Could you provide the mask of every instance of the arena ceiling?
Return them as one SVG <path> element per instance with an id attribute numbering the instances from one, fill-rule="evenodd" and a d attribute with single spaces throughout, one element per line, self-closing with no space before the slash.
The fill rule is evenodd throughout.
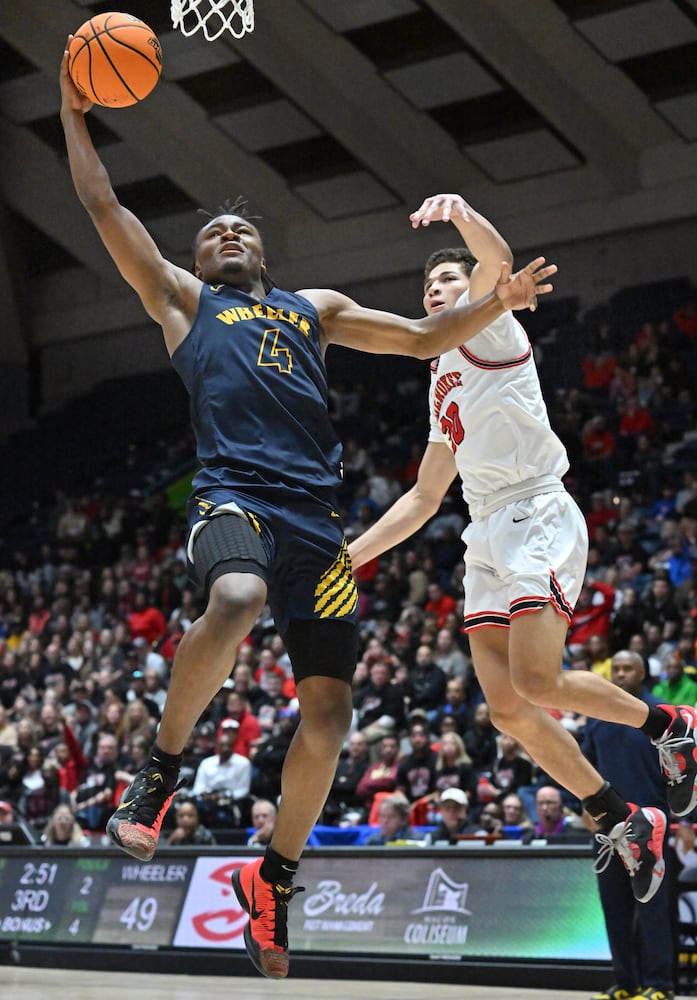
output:
<path id="1" fill-rule="evenodd" d="M 198 206 L 214 209 L 224 198 L 242 193 L 261 216 L 272 273 L 287 286 L 326 285 L 344 288 L 405 273 L 419 266 L 428 234 L 412 234 L 406 216 L 429 193 L 455 189 L 496 220 L 515 249 L 538 251 L 564 242 L 676 220 L 697 212 L 697 0 L 256 0 L 256 30 L 238 42 L 228 35 L 212 43 L 172 31 L 168 0 L 25 0 L 3 0 L 0 4 L 0 196 L 3 202 L 0 283 L 9 316 L 16 314 L 14 353 L 142 322 L 141 306 L 125 290 L 75 198 L 68 174 L 59 117 L 58 68 L 65 36 L 93 13 L 118 8 L 139 16 L 158 32 L 164 49 L 164 77 L 149 98 L 133 109 L 93 111 L 89 117 L 94 138 L 121 199 L 144 220 L 167 256 L 186 265 Z"/>

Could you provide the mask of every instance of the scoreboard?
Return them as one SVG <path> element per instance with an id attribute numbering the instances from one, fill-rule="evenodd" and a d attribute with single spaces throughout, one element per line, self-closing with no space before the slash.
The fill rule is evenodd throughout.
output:
<path id="1" fill-rule="evenodd" d="M 190 880 L 194 862 L 192 858 L 175 858 L 156 863 L 124 862 L 122 856 L 96 857 L 83 853 L 78 856 L 57 855 L 49 857 L 39 854 L 31 857 L 6 855 L 0 858 L 0 939 L 148 946 L 171 946 L 178 917 Z"/>
<path id="2" fill-rule="evenodd" d="M 411 848 L 372 849 L 363 847 L 308 850 L 302 861 L 299 883 L 306 887 L 289 910 L 289 931 L 295 953 L 452 960 L 517 959 L 543 961 L 610 960 L 604 924 L 589 849 Z M 183 848 L 162 848 L 151 862 L 138 862 L 113 849 L 12 849 L 0 853 L 0 943 L 43 943 L 54 946 L 129 946 L 135 949 L 244 949 L 243 934 L 247 919 L 231 887 L 231 873 L 251 858 L 247 849 L 231 855 L 216 847 L 193 852 Z"/>

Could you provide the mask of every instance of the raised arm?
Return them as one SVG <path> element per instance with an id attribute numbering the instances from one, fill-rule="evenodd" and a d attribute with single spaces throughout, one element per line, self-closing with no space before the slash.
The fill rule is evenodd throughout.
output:
<path id="1" fill-rule="evenodd" d="M 93 104 L 75 88 L 68 71 L 67 47 L 61 63 L 60 82 L 62 99 L 61 114 L 71 174 L 78 197 L 89 214 L 103 243 L 124 279 L 137 292 L 145 309 L 152 318 L 162 326 L 168 349 L 171 353 L 188 332 L 197 307 L 201 284 L 192 274 L 166 260 L 141 222 L 119 202 L 113 190 L 109 176 L 95 149 L 84 117 Z"/>
<path id="2" fill-rule="evenodd" d="M 511 277 L 510 263 L 502 262 L 499 279 L 493 291 L 475 302 L 416 320 L 362 307 L 345 295 L 327 289 L 304 289 L 299 293 L 314 303 L 322 323 L 324 342 L 379 354 L 398 354 L 428 359 L 460 346 L 509 309 L 535 309 L 537 296 L 552 291 L 553 286 L 545 281 L 557 271 L 555 264 L 544 267 L 545 259 L 541 256 Z"/>
<path id="3" fill-rule="evenodd" d="M 412 227 L 416 229 L 420 225 L 427 227 L 433 221 L 451 222 L 455 227 L 477 261 L 470 278 L 470 299 L 474 301 L 492 290 L 498 281 L 502 262 L 506 262 L 512 266 L 513 256 L 507 243 L 490 222 L 470 206 L 459 194 L 439 194 L 427 198 L 422 204 L 419 209 L 410 215 Z"/>
<path id="4" fill-rule="evenodd" d="M 457 471 L 453 455 L 449 447 L 443 443 L 430 442 L 421 461 L 415 485 L 398 499 L 375 523 L 349 545 L 349 552 L 354 568 L 358 567 L 397 545 L 412 535 L 438 511 L 443 498 L 454 479 Z"/>

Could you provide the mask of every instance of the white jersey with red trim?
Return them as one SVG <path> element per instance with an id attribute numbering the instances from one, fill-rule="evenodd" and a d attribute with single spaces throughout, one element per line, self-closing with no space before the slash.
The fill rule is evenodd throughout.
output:
<path id="1" fill-rule="evenodd" d="M 463 345 L 436 358 L 431 364 L 429 441 L 447 443 L 453 451 L 462 486 L 462 492 L 473 519 L 484 516 L 504 505 L 535 494 L 563 490 L 561 479 L 570 466 L 565 448 L 551 428 L 527 334 L 512 312 L 508 311 Z M 458 306 L 469 303 L 469 293 L 465 292 L 458 301 Z"/>

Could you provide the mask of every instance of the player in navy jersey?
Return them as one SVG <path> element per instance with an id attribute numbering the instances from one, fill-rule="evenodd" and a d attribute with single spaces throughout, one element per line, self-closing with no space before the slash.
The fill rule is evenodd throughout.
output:
<path id="1" fill-rule="evenodd" d="M 653 739 L 668 782 L 668 801 L 673 812 L 684 816 L 697 805 L 697 711 L 691 707 L 653 706 L 591 672 L 562 670 L 562 659 L 570 618 L 584 579 L 588 539 L 584 519 L 561 481 L 569 467 L 565 449 L 550 426 L 528 337 L 510 311 L 431 363 L 430 434 L 415 485 L 349 546 L 351 558 L 357 567 L 410 536 L 434 515 L 457 475 L 472 519 L 466 529 L 464 626 L 468 634 L 475 668 L 496 728 L 519 741 L 542 769 L 581 800 L 627 868 L 637 900 L 647 903 L 660 887 L 665 871 L 662 847 L 667 828 L 665 813 L 656 807 L 628 804 L 583 756 L 576 740 L 546 710 L 555 708 L 634 727 Z M 425 265 L 424 306 L 427 314 L 442 314 L 492 287 L 501 259 L 513 259 L 507 244 L 493 226 L 458 195 L 446 194 L 429 197 L 412 216 L 413 225 L 451 220 L 467 245 L 434 252 Z"/>
<path id="2" fill-rule="evenodd" d="M 298 888 L 291 885 L 303 848 L 325 802 L 352 716 L 351 683 L 357 652 L 357 595 L 334 494 L 340 479 L 340 446 L 329 421 L 324 353 L 329 342 L 369 351 L 427 358 L 456 346 L 464 338 L 512 308 L 535 307 L 536 295 L 552 289 L 545 281 L 556 269 L 539 258 L 513 277 L 505 264 L 495 291 L 473 306 L 417 321 L 361 307 L 346 296 L 324 288 L 293 293 L 270 287 L 260 232 L 240 209 L 210 219 L 196 235 L 194 273 L 167 262 L 140 221 L 118 201 L 83 120 L 92 104 L 75 89 L 67 71 L 67 51 L 61 67 L 62 117 L 72 178 L 78 195 L 122 276 L 136 290 L 147 313 L 161 326 L 172 362 L 188 389 L 201 469 L 194 480 L 187 548 L 191 575 L 207 593 L 206 611 L 187 631 L 178 646 L 158 735 L 149 762 L 126 790 L 106 829 L 113 841 L 133 857 L 150 860 L 156 848 L 162 820 L 176 790 L 182 748 L 197 720 L 228 677 L 240 642 L 247 636 L 267 601 L 289 653 L 297 686 L 301 720 L 287 754 L 282 775 L 282 798 L 272 840 L 264 856 L 234 872 L 233 887 L 251 917 L 244 936 L 251 959 L 263 974 L 276 979 L 287 975 L 287 903 Z"/>

